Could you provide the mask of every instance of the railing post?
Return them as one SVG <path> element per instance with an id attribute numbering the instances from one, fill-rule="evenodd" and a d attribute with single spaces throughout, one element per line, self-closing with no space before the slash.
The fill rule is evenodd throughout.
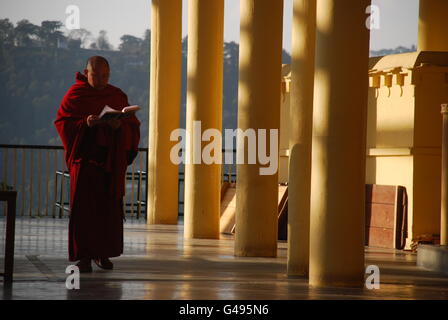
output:
<path id="1" fill-rule="evenodd" d="M 30 149 L 30 190 L 29 197 L 30 195 L 29 206 L 30 204 L 29 213 L 30 218 L 32 215 L 32 211 L 33 193 L 33 158 L 34 154 L 32 149 Z"/>
<path id="2" fill-rule="evenodd" d="M 48 202 L 49 196 L 48 198 L 49 188 L 49 156 L 50 152 L 51 151 L 47 150 L 46 165 L 46 207 L 45 216 L 48 216 Z"/>
<path id="3" fill-rule="evenodd" d="M 134 193 L 134 189 L 135 171 L 135 166 L 133 161 L 131 168 L 132 166 L 131 179 L 131 217 L 135 216 L 134 215 L 134 198 L 135 200 Z"/>
<path id="4" fill-rule="evenodd" d="M 22 196 L 22 201 L 21 216 L 24 216 L 25 206 L 25 161 L 26 153 L 24 148 L 23 147 L 22 158 Z"/>
<path id="5" fill-rule="evenodd" d="M 13 154 L 14 154 L 13 169 L 13 177 L 14 175 L 13 186 L 14 190 L 16 190 L 17 182 L 17 164 L 16 166 L 17 158 L 17 151 L 15 148 Z"/>
<path id="6" fill-rule="evenodd" d="M 60 203 L 59 214 L 59 218 L 62 218 L 63 214 L 64 206 L 64 195 L 65 187 L 64 189 L 65 179 L 65 172 L 62 168 L 61 182 L 61 186 Z"/>
<path id="7" fill-rule="evenodd" d="M 41 217 L 41 182 L 42 172 L 41 168 L 42 164 L 41 162 L 42 160 L 41 158 L 42 154 L 41 150 L 36 151 L 38 152 L 38 207 L 37 216 Z"/>
<path id="8" fill-rule="evenodd" d="M 8 154 L 8 149 L 4 149 L 4 182 L 7 186 L 7 176 Z M 5 204 L 4 202 L 4 214 L 6 214 L 7 206 L 6 202 Z"/>
<path id="9" fill-rule="evenodd" d="M 138 206 L 137 219 L 141 218 L 140 217 L 141 209 L 141 204 L 142 198 L 141 200 L 142 190 L 141 192 L 142 182 L 143 169 L 142 160 L 142 154 L 143 153 L 139 152 L 139 162 L 140 160 L 139 167 L 139 172 L 138 191 Z M 146 190 L 145 191 L 146 193 Z"/>

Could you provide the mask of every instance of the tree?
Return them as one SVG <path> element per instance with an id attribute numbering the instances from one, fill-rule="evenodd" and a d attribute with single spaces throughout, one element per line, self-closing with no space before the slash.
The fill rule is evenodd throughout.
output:
<path id="1" fill-rule="evenodd" d="M 14 43 L 14 25 L 7 18 L 5 19 L 0 19 L 0 42 L 5 45 L 13 45 Z"/>
<path id="2" fill-rule="evenodd" d="M 107 38 L 107 33 L 105 30 L 101 30 L 99 33 L 99 37 L 97 39 L 97 45 L 100 50 L 112 50 L 112 46 L 109 42 Z"/>
<path id="3" fill-rule="evenodd" d="M 70 49 L 79 49 L 81 46 L 81 40 L 79 39 L 71 39 L 69 38 L 67 43 L 67 47 Z"/>
<path id="4" fill-rule="evenodd" d="M 184 36 L 186 37 L 182 38 L 182 45 L 181 43 L 182 49 L 182 54 L 186 56 L 188 51 L 188 36 Z"/>
<path id="5" fill-rule="evenodd" d="M 150 49 L 151 35 L 151 31 L 148 29 L 145 30 L 145 31 L 143 40 L 141 44 L 143 54 L 149 54 Z"/>
<path id="6" fill-rule="evenodd" d="M 51 21 L 47 20 L 42 22 L 38 32 L 38 34 L 44 46 L 49 47 L 57 47 L 58 43 L 58 40 L 62 40 L 64 37 L 63 33 L 58 30 L 63 26 L 62 22 L 58 21 Z"/>
<path id="7" fill-rule="evenodd" d="M 125 53 L 132 54 L 136 54 L 140 52 L 142 48 L 143 39 L 130 35 L 124 35 L 120 38 L 121 42 L 119 46 L 119 50 Z"/>
<path id="8" fill-rule="evenodd" d="M 33 43 L 33 38 L 35 38 L 38 34 L 39 30 L 38 26 L 31 23 L 26 19 L 25 19 L 18 21 L 16 26 L 14 31 L 15 31 L 17 43 L 18 46 L 31 46 Z"/>
<path id="9" fill-rule="evenodd" d="M 151 31 L 150 29 L 146 29 L 144 33 L 144 39 L 143 41 L 148 43 L 149 45 L 151 38 Z"/>
<path id="10" fill-rule="evenodd" d="M 92 39 L 92 35 L 91 32 L 85 29 L 81 28 L 82 29 L 75 29 L 71 31 L 70 32 L 68 36 L 69 40 L 71 39 L 74 40 L 79 40 L 80 42 L 80 46 L 84 48 L 87 46 L 87 42 Z"/>

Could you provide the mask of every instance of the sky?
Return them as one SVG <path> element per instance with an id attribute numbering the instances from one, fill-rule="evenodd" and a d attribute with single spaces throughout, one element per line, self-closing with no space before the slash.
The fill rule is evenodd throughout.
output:
<path id="1" fill-rule="evenodd" d="M 68 6 L 75 5 L 79 8 L 80 18 L 80 27 L 91 31 L 96 37 L 100 30 L 106 30 L 110 43 L 117 49 L 120 42 L 120 37 L 125 34 L 143 37 L 144 31 L 150 28 L 150 0 L 21 0 L 0 0 L 0 19 L 9 18 L 14 24 L 21 19 L 27 19 L 31 22 L 38 25 L 45 20 L 58 20 L 65 23 L 70 15 L 65 12 Z M 372 4 L 379 8 L 379 29 L 371 29 L 371 50 L 387 49 L 402 46 L 409 47 L 417 42 L 418 6 L 418 0 L 372 0 Z M 239 42 L 239 0 L 225 0 L 224 40 Z M 292 0 L 284 0 L 284 21 L 283 46 L 289 53 L 291 46 Z M 187 35 L 187 8 L 188 0 L 183 0 L 183 36 Z"/>

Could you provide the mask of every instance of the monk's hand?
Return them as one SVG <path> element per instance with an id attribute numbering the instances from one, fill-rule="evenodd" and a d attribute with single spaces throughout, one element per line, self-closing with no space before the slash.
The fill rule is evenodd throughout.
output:
<path id="1" fill-rule="evenodd" d="M 107 123 L 110 127 L 114 129 L 118 129 L 121 125 L 121 120 L 117 119 L 110 119 L 112 120 L 108 120 Z"/>
<path id="2" fill-rule="evenodd" d="M 97 115 L 89 115 L 87 118 L 87 124 L 89 127 L 93 127 L 93 126 L 97 125 L 102 122 Z"/>

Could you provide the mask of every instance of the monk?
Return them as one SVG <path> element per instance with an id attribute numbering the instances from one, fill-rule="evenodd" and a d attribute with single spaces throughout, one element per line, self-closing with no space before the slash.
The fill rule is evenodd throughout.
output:
<path id="1" fill-rule="evenodd" d="M 113 269 L 113 263 L 108 259 L 123 254 L 123 199 L 125 188 L 125 177 L 127 166 L 131 164 L 137 155 L 140 136 L 140 123 L 135 115 L 121 120 L 101 120 L 98 116 L 106 104 L 117 111 L 129 105 L 126 94 L 118 88 L 108 84 L 110 71 L 108 61 L 99 55 L 88 59 L 84 74 L 76 73 L 76 83 L 71 86 L 62 101 L 54 123 L 65 148 L 65 159 L 70 175 L 70 190 L 69 251 L 69 261 L 76 261 L 80 272 L 92 272 L 92 259 L 102 269 Z"/>

